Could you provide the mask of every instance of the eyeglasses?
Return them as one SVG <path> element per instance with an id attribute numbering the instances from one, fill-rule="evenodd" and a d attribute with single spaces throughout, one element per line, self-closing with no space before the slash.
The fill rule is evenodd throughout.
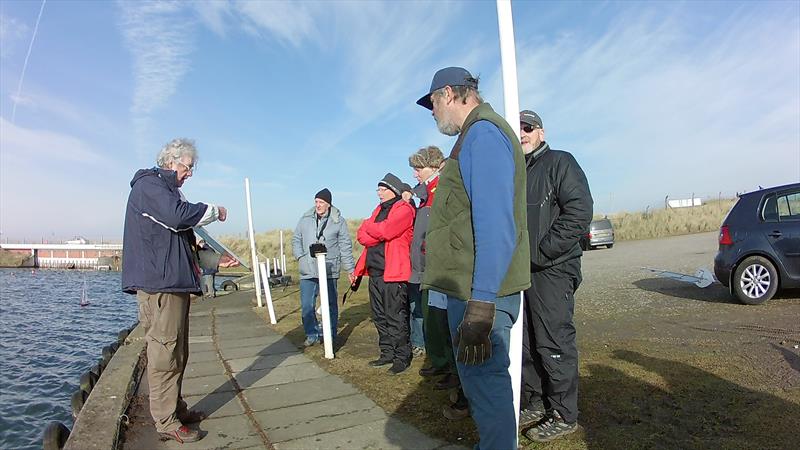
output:
<path id="1" fill-rule="evenodd" d="M 193 172 L 195 168 L 194 164 L 190 165 L 188 165 L 179 159 L 175 159 L 175 163 L 176 162 L 181 165 L 189 172 Z"/>
<path id="2" fill-rule="evenodd" d="M 536 129 L 539 129 L 540 127 L 524 123 L 521 123 L 521 128 L 524 132 L 529 133 L 530 133 Z"/>
<path id="3" fill-rule="evenodd" d="M 389 190 L 388 188 L 384 187 L 378 187 L 376 190 L 376 192 L 383 192 Z"/>

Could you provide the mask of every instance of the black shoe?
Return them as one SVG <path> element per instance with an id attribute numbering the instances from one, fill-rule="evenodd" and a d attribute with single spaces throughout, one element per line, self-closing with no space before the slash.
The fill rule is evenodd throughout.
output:
<path id="1" fill-rule="evenodd" d="M 435 383 L 434 388 L 436 390 L 445 390 L 455 388 L 460 385 L 460 381 L 457 375 L 451 374 L 446 374 L 442 379 Z"/>
<path id="2" fill-rule="evenodd" d="M 423 368 L 419 370 L 419 375 L 424 377 L 428 377 L 440 375 L 444 375 L 449 373 L 448 369 L 444 368 L 428 367 L 427 368 Z"/>
<path id="3" fill-rule="evenodd" d="M 577 422 L 567 423 L 563 418 L 558 411 L 552 411 L 540 424 L 535 427 L 528 430 L 524 435 L 529 439 L 536 442 L 548 442 L 575 432 L 578 427 Z"/>
<path id="4" fill-rule="evenodd" d="M 396 375 L 401 373 L 405 371 L 410 365 L 410 364 L 399 362 L 394 362 L 392 366 L 388 370 L 391 374 Z"/>
<path id="5" fill-rule="evenodd" d="M 387 365 L 392 363 L 394 361 L 390 358 L 386 357 L 380 357 L 379 359 L 375 360 L 369 362 L 369 365 L 373 367 L 378 367 Z"/>

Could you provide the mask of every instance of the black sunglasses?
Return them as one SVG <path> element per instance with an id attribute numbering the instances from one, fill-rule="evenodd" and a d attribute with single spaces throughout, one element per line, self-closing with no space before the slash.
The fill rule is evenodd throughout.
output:
<path id="1" fill-rule="evenodd" d="M 536 129 L 540 128 L 535 126 L 524 123 L 522 123 L 521 126 L 522 130 L 527 133 L 529 133 Z"/>

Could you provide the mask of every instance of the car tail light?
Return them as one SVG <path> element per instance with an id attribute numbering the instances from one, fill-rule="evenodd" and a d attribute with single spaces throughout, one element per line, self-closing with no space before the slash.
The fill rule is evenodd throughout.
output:
<path id="1" fill-rule="evenodd" d="M 592 238 L 592 234 L 591 232 L 587 234 L 588 239 L 591 239 Z"/>
<path id="2" fill-rule="evenodd" d="M 727 225 L 723 225 L 720 229 L 719 240 L 719 244 L 722 245 L 733 245 L 733 241 L 730 233 L 729 228 Z"/>

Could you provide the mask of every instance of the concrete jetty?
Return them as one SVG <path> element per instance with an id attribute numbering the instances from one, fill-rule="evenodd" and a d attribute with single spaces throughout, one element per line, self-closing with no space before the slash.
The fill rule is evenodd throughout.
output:
<path id="1" fill-rule="evenodd" d="M 124 449 L 159 449 L 272 448 L 276 449 L 381 448 L 447 449 L 458 448 L 446 442 L 429 437 L 417 429 L 392 417 L 352 385 L 322 369 L 282 335 L 274 331 L 254 311 L 252 305 L 253 291 L 243 291 L 212 299 L 201 299 L 192 303 L 190 318 L 190 355 L 183 385 L 183 395 L 190 408 L 202 409 L 210 416 L 197 426 L 205 435 L 200 442 L 183 444 L 158 439 L 148 410 L 147 383 L 144 375 L 133 397 L 117 447 Z"/>

